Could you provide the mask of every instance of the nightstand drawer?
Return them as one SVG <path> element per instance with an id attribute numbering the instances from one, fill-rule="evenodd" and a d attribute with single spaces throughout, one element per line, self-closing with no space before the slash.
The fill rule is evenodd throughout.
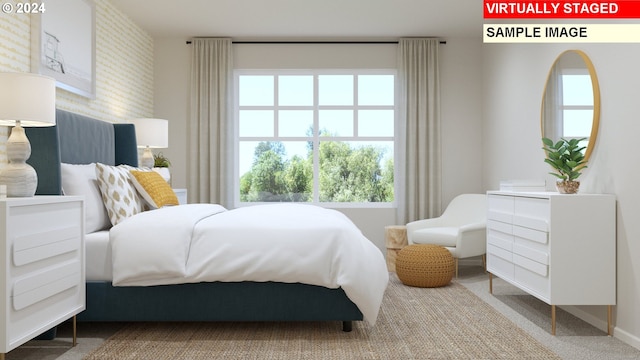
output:
<path id="1" fill-rule="evenodd" d="M 80 261 L 73 261 L 59 266 L 55 266 L 44 269 L 40 272 L 31 274 L 15 281 L 12 292 L 13 304 L 13 309 L 17 311 L 21 310 L 38 302 L 43 301 L 70 288 L 77 287 L 81 280 L 81 265 Z"/>
<path id="2" fill-rule="evenodd" d="M 10 207 L 9 211 L 10 221 L 7 226 L 8 239 L 12 246 L 8 249 L 11 255 L 11 259 L 8 269 L 11 276 L 17 278 L 64 261 L 77 260 L 81 258 L 83 250 L 82 242 L 83 222 L 78 220 L 83 214 L 84 210 L 81 202 L 72 202 L 66 201 L 59 203 L 49 203 Z"/>
<path id="3" fill-rule="evenodd" d="M 27 235 L 18 236 L 14 239 L 13 254 L 13 264 L 16 266 L 21 266 L 48 258 L 63 254 L 80 250 L 81 246 L 81 230 L 80 226 L 70 226 L 70 227 L 34 233 Z"/>

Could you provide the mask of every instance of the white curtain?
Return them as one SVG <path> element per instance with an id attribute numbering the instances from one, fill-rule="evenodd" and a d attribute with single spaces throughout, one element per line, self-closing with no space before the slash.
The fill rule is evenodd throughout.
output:
<path id="1" fill-rule="evenodd" d="M 228 118 L 231 114 L 232 84 L 232 44 L 231 39 L 223 38 L 204 38 L 192 40 L 192 56 L 189 131 L 189 165 L 188 169 L 189 187 L 189 201 L 199 203 L 215 203 L 230 207 L 232 200 L 230 192 L 232 180 L 232 166 L 230 152 L 233 147 L 231 142 L 232 138 L 231 122 Z"/>
<path id="2" fill-rule="evenodd" d="M 555 142 L 559 140 L 563 135 L 563 113 L 562 109 L 563 99 L 563 85 L 560 71 L 556 65 L 550 71 L 544 95 L 543 114 L 543 135 L 549 138 Z"/>
<path id="3" fill-rule="evenodd" d="M 399 40 L 398 53 L 398 98 L 399 110 L 398 144 L 404 149 L 398 153 L 405 158 L 399 160 L 397 195 L 398 202 L 397 222 L 401 224 L 416 220 L 439 216 L 441 212 L 441 155 L 439 55 L 439 40 L 428 38 L 408 38 Z"/>

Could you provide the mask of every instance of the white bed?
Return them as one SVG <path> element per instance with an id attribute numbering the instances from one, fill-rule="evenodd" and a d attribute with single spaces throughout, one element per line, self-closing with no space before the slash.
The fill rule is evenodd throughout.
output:
<path id="1" fill-rule="evenodd" d="M 109 241 L 109 230 L 102 230 L 85 235 L 86 267 L 86 281 L 107 281 L 111 282 L 113 280 L 112 265 L 111 249 Z"/>
<path id="2" fill-rule="evenodd" d="M 58 110 L 56 128 L 31 129 L 32 160 L 41 180 L 37 194 L 85 195 L 86 220 L 87 309 L 78 320 L 98 321 L 343 321 L 343 330 L 350 331 L 352 320 L 364 320 L 374 325 L 388 280 L 388 274 L 384 257 L 378 248 L 366 238 L 348 218 L 339 212 L 310 205 L 260 205 L 232 210 L 218 211 L 200 218 L 191 218 L 190 210 L 217 207 L 212 204 L 179 205 L 147 211 L 140 205 L 146 189 L 127 190 L 133 203 L 115 204 L 109 197 L 115 190 L 101 188 L 108 174 L 130 179 L 137 166 L 137 150 L 133 127 L 107 123 Z M 50 159 L 57 154 L 51 151 L 50 144 L 60 147 L 59 159 Z M 115 149 L 115 157 L 99 155 Z M 121 185 L 130 187 L 129 181 L 118 181 Z M 129 166 L 117 166 L 120 160 Z"/>
<path id="3" fill-rule="evenodd" d="M 330 288 L 342 288 L 350 299 L 357 305 L 368 323 L 374 325 L 388 280 L 386 265 L 380 252 L 345 215 L 337 211 L 316 206 L 290 203 L 249 206 L 231 210 L 213 204 L 192 204 L 168 207 L 139 213 L 116 225 L 110 230 L 113 270 L 113 285 L 118 286 L 147 286 L 220 281 L 227 282 L 253 281 L 262 282 L 302 283 Z"/>

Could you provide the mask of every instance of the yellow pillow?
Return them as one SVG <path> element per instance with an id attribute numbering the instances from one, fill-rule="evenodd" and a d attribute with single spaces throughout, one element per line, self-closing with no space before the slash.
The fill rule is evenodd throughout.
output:
<path id="1" fill-rule="evenodd" d="M 151 208 L 160 208 L 169 205 L 178 205 L 179 203 L 176 194 L 167 182 L 162 176 L 154 171 L 140 171 L 130 170 L 131 180 L 139 194 L 144 198 Z"/>

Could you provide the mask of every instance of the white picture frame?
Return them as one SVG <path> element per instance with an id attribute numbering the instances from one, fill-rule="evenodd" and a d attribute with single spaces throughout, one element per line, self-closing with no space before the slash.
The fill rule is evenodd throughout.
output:
<path id="1" fill-rule="evenodd" d="M 94 100 L 96 94 L 95 57 L 95 5 L 93 0 L 50 0 L 44 2 L 44 12 L 31 14 L 31 72 L 55 78 L 57 87 Z"/>

